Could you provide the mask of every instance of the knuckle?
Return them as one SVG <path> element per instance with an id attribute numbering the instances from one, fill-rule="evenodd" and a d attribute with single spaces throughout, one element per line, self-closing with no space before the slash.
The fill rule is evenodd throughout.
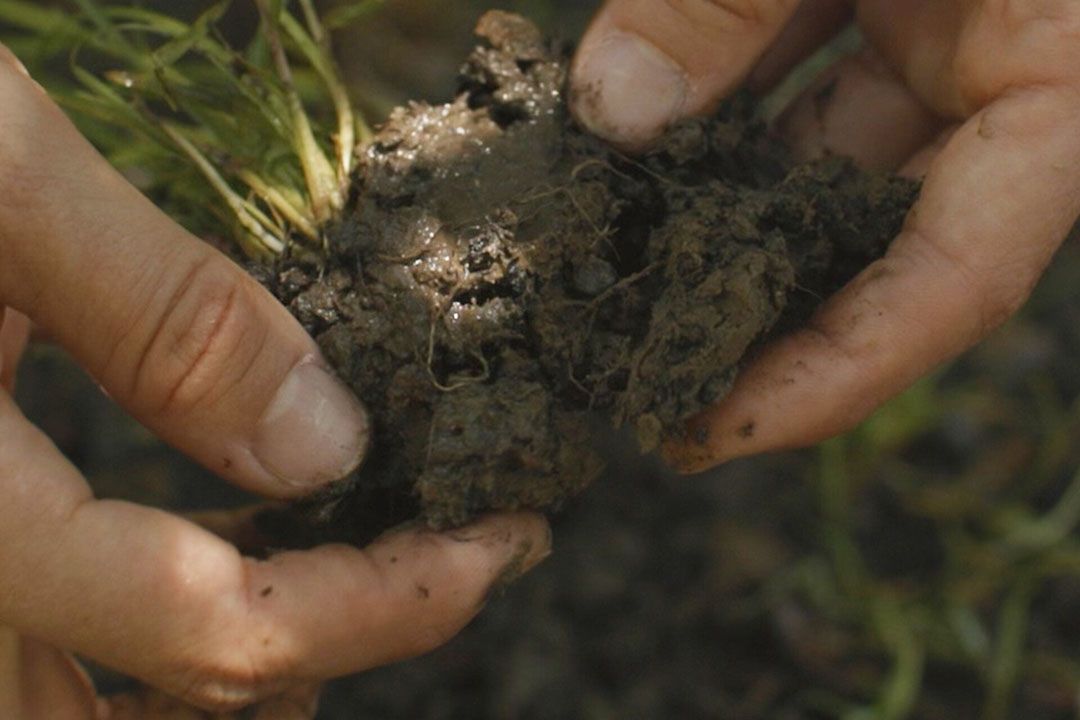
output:
<path id="1" fill-rule="evenodd" d="M 1027 0 L 990 0 L 959 40 L 949 69 L 951 75 L 957 79 L 959 90 L 972 108 L 982 107 L 1005 92 L 1018 88 L 1048 85 L 1080 85 L 1080 10 L 1075 3 L 1064 0 L 1047 0 L 1038 3 Z M 986 52 L 992 46 L 994 54 Z"/>
<path id="2" fill-rule="evenodd" d="M 38 206 L 50 190 L 54 190 L 55 178 L 51 177 L 48 168 L 43 168 L 40 162 L 35 162 L 35 148 L 41 139 L 39 128 L 43 126 L 36 101 L 26 90 L 27 80 L 15 71 L 19 67 L 10 67 L 0 53 L 0 96 L 5 99 L 0 105 L 0 126 L 4 127 L 0 135 L 0 210 L 11 212 L 0 212 L 0 243 L 11 246 L 2 248 L 5 257 L 10 257 L 20 250 L 17 226 L 20 214 Z"/>
<path id="3" fill-rule="evenodd" d="M 210 666 L 191 672 L 180 685 L 179 699 L 198 708 L 215 713 L 231 712 L 254 704 L 264 696 L 263 686 L 257 678 L 238 669 L 221 666 Z"/>
<path id="4" fill-rule="evenodd" d="M 918 233 L 921 240 L 915 258 L 925 266 L 945 274 L 954 289 L 955 296 L 972 318 L 968 344 L 977 342 L 1002 324 L 1022 307 L 1032 292 L 1046 264 L 1041 259 L 1024 254 L 1005 259 L 971 258 L 940 243 L 932 233 Z"/>
<path id="5" fill-rule="evenodd" d="M 259 585 L 254 579 L 254 571 L 261 561 L 245 557 L 242 584 L 237 589 L 233 611 L 221 620 L 221 624 L 197 633 L 169 666 L 166 676 L 176 679 L 165 688 L 188 704 L 213 712 L 229 712 L 246 707 L 283 692 L 294 685 L 301 658 L 298 646 L 289 640 L 289 634 L 270 617 L 257 612 L 254 602 Z"/>
<path id="6" fill-rule="evenodd" d="M 258 340 L 248 320 L 254 315 L 254 297 L 243 277 L 223 259 L 210 255 L 191 267 L 158 317 L 149 324 L 149 339 L 137 361 L 131 394 L 133 403 L 157 413 L 185 413 L 215 399 L 237 379 L 230 376 L 230 368 L 247 366 L 253 352 L 257 351 Z"/>
<path id="7" fill-rule="evenodd" d="M 977 320 L 972 341 L 978 341 L 1000 326 L 1022 308 L 1032 293 L 1049 259 L 1040 257 L 1035 253 L 1020 253 L 1012 257 L 976 260 L 971 262 L 955 255 L 947 256 L 950 275 L 962 290 L 963 295 Z"/>
<path id="8" fill-rule="evenodd" d="M 18 214 L 40 205 L 42 198 L 47 197 L 49 192 L 55 188 L 55 180 L 46 173 L 34 168 L 23 150 L 10 146 L 17 139 L 9 127 L 8 138 L 0 138 L 0 158 L 3 162 L 0 172 L 0 254 L 7 258 L 13 271 L 19 267 L 19 263 L 11 262 L 10 259 L 24 257 L 18 233 L 6 219 L 14 219 L 17 226 Z M 6 280 L 5 287 L 19 287 L 22 283 Z M 4 94 L 0 86 L 0 97 Z M 5 269 L 0 266 L 0 273 Z"/>
<path id="9" fill-rule="evenodd" d="M 792 4 L 791 0 L 663 0 L 677 14 L 697 26 L 703 25 L 718 31 L 727 32 L 748 27 L 771 26 L 778 22 L 785 14 Z"/>
<path id="10" fill-rule="evenodd" d="M 180 689 L 176 694 L 187 703 L 212 712 L 228 712 L 252 705 L 285 689 L 290 664 L 271 660 L 267 651 L 273 644 L 271 635 L 248 632 L 240 640 L 233 633 L 221 633 L 220 637 L 230 639 L 213 643 L 209 648 L 198 653 L 183 671 L 173 674 L 181 679 L 173 685 Z"/>
<path id="11" fill-rule="evenodd" d="M 1024 32 L 1034 25 L 1043 26 L 1054 31 L 1074 29 L 1080 20 L 1080 14 L 1077 10 L 1074 3 L 1069 0 L 1043 0 L 1039 2 L 1031 2 L 1031 0 L 991 0 L 986 4 L 985 11 L 1007 32 Z"/>

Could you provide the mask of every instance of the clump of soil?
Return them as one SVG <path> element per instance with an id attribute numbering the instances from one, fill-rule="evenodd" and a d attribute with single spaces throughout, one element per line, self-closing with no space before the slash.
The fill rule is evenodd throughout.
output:
<path id="1" fill-rule="evenodd" d="M 749 97 L 738 97 L 712 118 L 683 122 L 646 155 L 632 159 L 582 132 L 568 114 L 565 97 L 567 54 L 521 17 L 495 11 L 482 17 L 477 32 L 487 43 L 473 52 L 462 72 L 461 93 L 448 105 L 413 104 L 397 110 L 362 155 L 352 210 L 334 234 L 322 264 L 286 259 L 266 282 L 317 339 L 327 357 L 368 406 L 377 424 L 373 452 L 354 481 L 332 499 L 330 515 L 342 536 L 359 541 L 398 521 L 419 515 L 434 528 L 458 525 L 485 509 L 555 508 L 595 479 L 602 466 L 590 443 L 589 420 L 598 416 L 635 432 L 643 453 L 655 449 L 665 434 L 682 434 L 686 418 L 726 396 L 747 351 L 777 327 L 794 323 L 888 246 L 916 194 L 916 184 L 893 177 L 862 175 L 839 159 L 793 167 L 783 147 L 768 135 Z"/>

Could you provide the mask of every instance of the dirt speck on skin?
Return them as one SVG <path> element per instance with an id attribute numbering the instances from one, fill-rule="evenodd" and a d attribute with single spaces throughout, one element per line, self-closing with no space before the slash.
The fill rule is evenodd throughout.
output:
<path id="1" fill-rule="evenodd" d="M 556 508 L 596 478 L 602 466 L 590 443 L 590 418 L 601 417 L 634 431 L 644 452 L 655 450 L 665 436 L 684 433 L 684 420 L 727 395 L 746 351 L 771 333 L 797 326 L 820 301 L 881 253 L 899 229 L 918 187 L 895 177 L 862 175 L 841 159 L 794 167 L 754 114 L 754 101 L 740 95 L 712 118 L 685 121 L 644 156 L 629 158 L 576 128 L 563 101 L 568 57 L 521 17 L 492 11 L 477 26 L 486 43 L 474 50 L 462 71 L 460 95 L 448 105 L 413 104 L 396 110 L 360 158 L 353 209 L 331 238 L 330 255 L 320 265 L 287 259 L 263 279 L 317 339 L 329 360 L 369 407 L 375 420 L 374 450 L 354 481 L 320 504 L 326 524 L 319 536 L 362 542 L 404 519 L 419 516 L 434 529 L 460 525 L 487 509 Z"/>

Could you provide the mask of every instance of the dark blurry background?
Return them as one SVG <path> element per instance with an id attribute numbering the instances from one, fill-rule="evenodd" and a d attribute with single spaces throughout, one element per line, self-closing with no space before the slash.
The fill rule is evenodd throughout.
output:
<path id="1" fill-rule="evenodd" d="M 1075 531 L 1080 514 L 1080 285 L 1080 250 L 1070 242 L 1022 314 L 973 352 L 924 381 L 851 434 L 815 449 L 737 462 L 701 477 L 675 478 L 650 460 L 641 461 L 615 437 L 597 437 L 611 459 L 611 471 L 555 521 L 555 555 L 491 605 L 460 638 L 430 657 L 330 684 L 320 719 L 574 720 L 712 718 L 975 719 L 1076 717 L 1080 687 L 1080 550 Z M 238 504 L 246 498 L 166 448 L 123 415 L 55 347 L 33 349 L 20 376 L 19 403 L 87 474 L 98 493 L 180 510 Z M 354 95 L 373 118 L 407 99 L 447 100 L 479 14 L 496 3 L 390 0 L 384 8 L 336 40 Z M 524 12 L 557 38 L 576 39 L 596 2 L 509 0 L 497 6 Z M 242 35 L 250 16 L 238 1 L 235 33 Z M 161 3 L 181 15 L 207 3 Z"/>

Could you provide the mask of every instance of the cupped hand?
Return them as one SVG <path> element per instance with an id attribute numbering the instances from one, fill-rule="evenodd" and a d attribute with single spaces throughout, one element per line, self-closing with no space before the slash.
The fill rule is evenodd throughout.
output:
<path id="1" fill-rule="evenodd" d="M 450 638 L 479 610 L 491 587 L 511 569 L 528 569 L 547 553 L 550 541 L 544 519 L 528 514 L 493 515 L 466 529 L 445 535 L 411 529 L 390 533 L 363 550 L 342 546 L 276 554 L 264 561 L 243 557 L 230 543 L 174 515 L 125 503 L 95 500 L 82 477 L 17 409 L 10 395 L 15 366 L 31 320 L 71 353 L 114 399 L 169 442 L 242 487 L 272 498 L 294 498 L 341 477 L 360 463 L 368 441 L 368 418 L 363 408 L 326 368 L 314 342 L 273 298 L 228 260 L 169 221 L 99 157 L 6 49 L 0 48 L 0 307 L 5 307 L 0 332 L 0 622 L 0 698 L 0 716 L 7 718 L 180 717 L 163 702 L 133 708 L 130 698 L 111 704 L 98 700 L 66 654 L 73 651 L 125 672 L 199 708 L 222 712 L 277 695 L 279 706 L 301 711 L 318 681 L 426 652 Z"/>
<path id="2" fill-rule="evenodd" d="M 690 440 L 667 447 L 670 462 L 689 472 L 747 454 L 810 444 L 844 431 L 939 364 L 974 344 L 1021 307 L 1080 212 L 1080 4 L 1066 0 L 804 0 L 609 0 L 582 41 L 571 76 L 575 114 L 587 128 L 629 149 L 642 148 L 680 116 L 704 113 L 744 81 L 765 90 L 854 17 L 868 43 L 863 52 L 838 62 L 783 117 L 778 126 L 804 158 L 827 153 L 849 155 L 868 168 L 892 168 L 925 179 L 920 197 L 885 257 L 871 265 L 821 308 L 807 328 L 767 346 L 746 368 L 728 399 L 691 422 Z"/>

